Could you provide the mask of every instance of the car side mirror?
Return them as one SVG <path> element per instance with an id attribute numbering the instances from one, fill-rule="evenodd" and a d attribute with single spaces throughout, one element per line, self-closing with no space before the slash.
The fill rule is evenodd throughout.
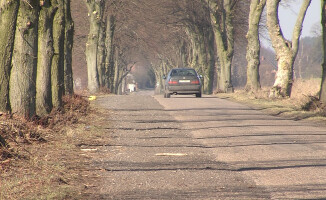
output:
<path id="1" fill-rule="evenodd" d="M 201 75 L 199 75 L 199 78 L 202 79 L 204 77 Z"/>

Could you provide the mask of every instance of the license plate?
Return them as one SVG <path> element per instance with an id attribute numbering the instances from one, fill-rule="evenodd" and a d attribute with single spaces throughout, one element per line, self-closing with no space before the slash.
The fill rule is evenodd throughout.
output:
<path id="1" fill-rule="evenodd" d="M 190 80 L 179 80 L 179 83 L 190 83 Z"/>

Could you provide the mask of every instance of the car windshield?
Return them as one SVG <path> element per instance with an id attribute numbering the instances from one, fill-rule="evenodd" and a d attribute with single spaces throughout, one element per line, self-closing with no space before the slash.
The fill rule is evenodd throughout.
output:
<path id="1" fill-rule="evenodd" d="M 191 69 L 173 69 L 171 73 L 171 76 L 196 76 L 196 74 L 195 70 Z"/>

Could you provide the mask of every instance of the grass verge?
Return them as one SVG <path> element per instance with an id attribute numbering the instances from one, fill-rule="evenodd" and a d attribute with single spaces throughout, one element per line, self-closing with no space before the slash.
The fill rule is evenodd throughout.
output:
<path id="1" fill-rule="evenodd" d="M 309 80 L 296 80 L 293 86 L 291 98 L 277 99 L 271 99 L 268 97 L 269 93 L 269 88 L 264 88 L 260 91 L 255 93 L 253 92 L 248 93 L 248 92 L 242 89 L 237 89 L 234 93 L 226 94 L 220 93 L 215 95 L 221 98 L 227 99 L 245 104 L 252 108 L 261 110 L 271 115 L 297 120 L 310 120 L 315 121 L 322 124 L 326 124 L 326 106 L 319 102 L 317 98 L 320 86 L 320 79 L 311 79 Z"/>
<path id="2" fill-rule="evenodd" d="M 0 116 L 0 136 L 1 140 L 0 151 L 0 199 L 7 199 L 5 200 L 18 199 L 81 199 L 80 194 L 83 187 L 80 183 L 80 171 L 76 170 L 87 162 L 87 158 L 80 158 L 80 150 L 76 145 L 77 141 L 92 137 L 92 133 L 85 132 L 85 127 L 88 127 L 89 102 L 79 96 L 64 97 L 64 110 L 55 110 L 48 116 L 44 118 L 36 118 L 31 121 L 26 121 L 12 116 L 4 115 Z"/>

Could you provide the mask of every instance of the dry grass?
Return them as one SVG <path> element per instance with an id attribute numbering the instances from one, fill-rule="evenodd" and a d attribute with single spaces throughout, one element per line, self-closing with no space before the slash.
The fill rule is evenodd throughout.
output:
<path id="1" fill-rule="evenodd" d="M 269 99 L 269 88 L 264 88 L 260 91 L 255 93 L 253 92 L 249 93 L 244 90 L 236 90 L 235 93 L 229 94 L 217 94 L 220 98 L 225 98 L 244 103 L 251 107 L 255 108 L 260 109 L 272 115 L 281 116 L 294 119 L 312 119 L 320 121 L 325 124 L 326 120 L 326 111 L 325 106 L 320 103 L 317 98 L 320 87 L 320 79 L 312 79 L 308 80 L 296 80 L 293 85 L 292 91 L 291 98 L 277 99 Z"/>
<path id="2" fill-rule="evenodd" d="M 315 79 L 302 80 L 298 80 L 294 81 L 293 87 L 292 90 L 291 98 L 294 99 L 300 100 L 304 99 L 309 96 L 317 96 L 319 92 L 321 84 L 321 79 L 319 79 L 315 78 Z"/>
<path id="3" fill-rule="evenodd" d="M 88 113 L 89 105 L 88 101 L 87 101 L 80 96 L 75 95 L 73 96 L 67 96 L 63 97 L 63 109 L 59 110 L 54 109 L 48 116 L 42 117 L 35 117 L 30 121 L 17 117 L 8 114 L 0 116 L 0 161 L 3 161 L 14 156 L 21 156 L 20 152 L 20 147 L 26 144 L 31 144 L 35 143 L 46 142 L 46 137 L 53 134 L 58 132 L 66 126 L 76 123 L 81 116 L 84 116 Z M 1 162 L 0 164 L 0 170 L 1 168 Z"/>
<path id="4" fill-rule="evenodd" d="M 49 116 L 41 118 L 35 118 L 31 121 L 27 121 L 11 116 L 1 116 L 0 121 L 0 135 L 2 139 L 0 147 L 0 199 L 78 199 L 79 192 L 79 188 L 74 185 L 75 180 L 78 179 L 78 175 L 69 169 L 72 168 L 71 163 L 77 163 L 81 160 L 78 154 L 78 149 L 74 143 L 73 138 L 67 137 L 66 126 L 72 130 L 79 131 L 84 128 L 85 124 L 81 124 L 81 120 L 89 113 L 89 105 L 88 101 L 79 96 L 64 97 L 64 109 L 60 110 L 54 110 Z"/>

